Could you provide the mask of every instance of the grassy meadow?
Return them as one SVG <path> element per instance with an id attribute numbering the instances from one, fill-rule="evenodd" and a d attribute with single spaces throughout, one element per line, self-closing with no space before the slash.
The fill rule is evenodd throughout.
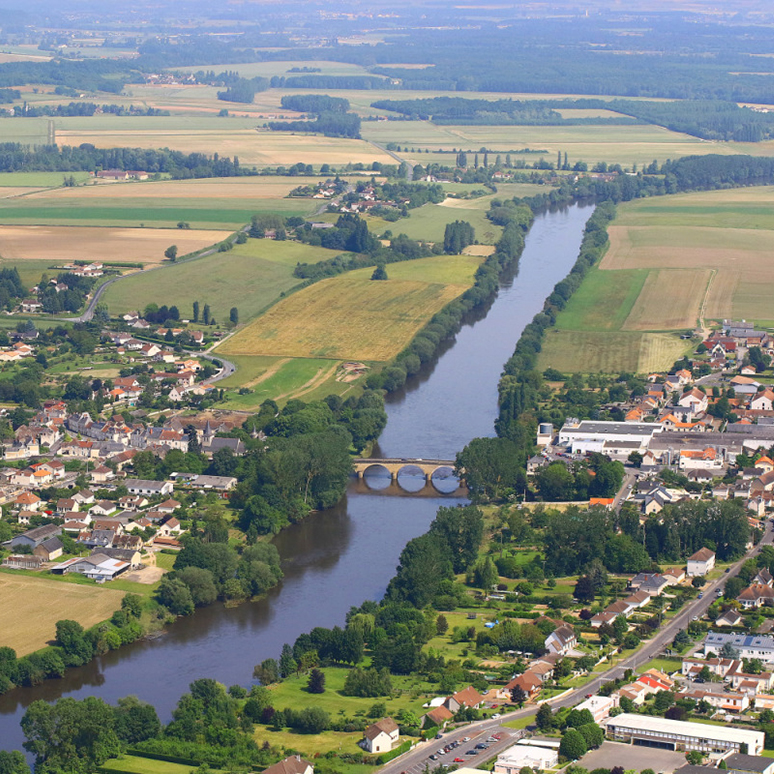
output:
<path id="1" fill-rule="evenodd" d="M 192 302 L 199 299 L 202 310 L 205 303 L 210 305 L 213 316 L 220 322 L 225 322 L 232 307 L 238 307 L 241 322 L 247 322 L 276 301 L 283 294 L 303 281 L 291 274 L 297 262 L 315 263 L 335 256 L 337 252 L 288 241 L 259 240 L 251 239 L 225 253 L 218 252 L 200 259 L 176 264 L 166 264 L 163 269 L 148 273 L 140 273 L 113 284 L 106 291 L 103 299 L 112 314 L 119 314 L 145 307 L 149 303 L 177 305 L 184 317 L 190 315 Z"/>
<path id="2" fill-rule="evenodd" d="M 67 583 L 53 583 L 43 578 L 17 574 L 13 571 L 0 572 L 0 619 L 5 622 L 24 621 L 24 626 L 3 626 L 0 632 L 0 645 L 14 648 L 19 656 L 25 655 L 45 646 L 55 637 L 55 622 L 65 617 L 77 621 L 87 628 L 110 617 L 115 610 L 119 609 L 124 595 L 122 591 L 95 585 L 79 585 Z"/>
<path id="3" fill-rule="evenodd" d="M 693 193 L 639 200 L 619 205 L 617 219 L 609 226 L 610 246 L 599 267 L 591 271 L 558 318 L 556 328 L 547 335 L 539 365 L 566 371 L 648 371 L 664 369 L 693 345 L 677 337 L 682 332 L 694 329 L 702 316 L 707 323 L 731 317 L 755 320 L 762 324 L 772 324 L 771 296 L 774 291 L 774 267 L 769 259 L 774 247 L 774 187 L 752 187 L 733 190 Z"/>

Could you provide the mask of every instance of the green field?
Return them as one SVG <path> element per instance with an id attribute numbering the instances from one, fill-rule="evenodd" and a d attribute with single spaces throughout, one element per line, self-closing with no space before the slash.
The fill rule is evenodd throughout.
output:
<path id="1" fill-rule="evenodd" d="M 0 187 L 26 187 L 39 188 L 56 187 L 61 186 L 65 177 L 74 177 L 77 183 L 81 183 L 89 180 L 90 176 L 88 172 L 75 172 L 71 173 L 55 172 L 13 172 L 11 173 L 0 173 Z"/>
<path id="2" fill-rule="evenodd" d="M 190 774 L 191 766 L 187 765 L 141 757 L 129 754 L 125 754 L 117 758 L 108 759 L 98 770 L 105 772 L 119 772 L 123 774 Z M 211 769 L 212 774 L 216 774 L 222 770 L 216 769 Z"/>
<path id="3" fill-rule="evenodd" d="M 474 227 L 476 239 L 481 244 L 495 244 L 502 234 L 502 228 L 493 224 L 486 219 L 484 211 L 477 208 L 473 209 L 431 204 L 426 205 L 409 211 L 411 216 L 392 223 L 376 218 L 368 218 L 369 228 L 376 234 L 381 234 L 387 229 L 395 235 L 404 234 L 413 239 L 442 243 L 446 225 L 456 220 L 463 220 L 468 222 Z"/>
<path id="4" fill-rule="evenodd" d="M 205 303 L 210 305 L 213 316 L 220 322 L 225 322 L 232 307 L 238 307 L 241 322 L 247 322 L 302 281 L 291 274 L 297 262 L 313 263 L 335 256 L 336 252 L 288 241 L 258 240 L 251 239 L 230 251 L 175 265 L 167 264 L 161 269 L 139 273 L 111 285 L 103 297 L 112 315 L 143 308 L 150 303 L 177 305 L 184 317 L 190 315 L 192 302 L 199 299 L 202 310 Z"/>

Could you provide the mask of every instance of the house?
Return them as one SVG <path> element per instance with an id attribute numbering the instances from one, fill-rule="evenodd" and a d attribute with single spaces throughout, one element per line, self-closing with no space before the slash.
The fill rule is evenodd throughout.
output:
<path id="1" fill-rule="evenodd" d="M 717 618 L 714 624 L 719 627 L 725 626 L 734 627 L 742 625 L 744 621 L 743 617 L 736 610 L 730 609 Z"/>
<path id="2" fill-rule="evenodd" d="M 60 557 L 63 553 L 63 545 L 58 537 L 51 537 L 41 543 L 33 549 L 33 555 L 38 557 L 47 562 Z"/>
<path id="3" fill-rule="evenodd" d="M 510 701 L 513 690 L 520 687 L 525 697 L 530 698 L 534 697 L 542 688 L 543 681 L 540 676 L 530 670 L 526 670 L 523 674 L 517 676 L 507 683 L 499 693 L 499 697 Z"/>
<path id="4" fill-rule="evenodd" d="M 155 510 L 161 513 L 166 514 L 171 514 L 176 510 L 181 507 L 181 503 L 175 500 L 170 498 L 155 506 Z"/>
<path id="5" fill-rule="evenodd" d="M 753 583 L 742 591 L 736 599 L 744 609 L 752 609 L 767 605 L 771 606 L 774 605 L 774 588 L 764 584 L 757 584 Z"/>
<path id="6" fill-rule="evenodd" d="M 447 698 L 445 705 L 449 710 L 455 713 L 462 708 L 479 708 L 485 701 L 484 697 L 471 686 L 468 687 Z"/>
<path id="7" fill-rule="evenodd" d="M 767 388 L 757 393 L 753 399 L 752 398 L 749 404 L 749 408 L 752 410 L 773 411 L 774 407 L 774 391 Z"/>
<path id="8" fill-rule="evenodd" d="M 757 575 L 753 578 L 752 583 L 755 584 L 760 584 L 770 586 L 774 586 L 774 578 L 768 569 L 765 567 L 758 571 Z"/>
<path id="9" fill-rule="evenodd" d="M 685 580 L 686 574 L 685 570 L 682 568 L 670 568 L 663 573 L 663 576 L 667 581 L 669 585 L 677 585 L 681 583 Z"/>
<path id="10" fill-rule="evenodd" d="M 705 413 L 708 407 L 708 400 L 707 395 L 698 388 L 695 387 L 682 394 L 678 400 L 678 405 L 684 408 L 689 408 L 695 414 Z"/>
<path id="11" fill-rule="evenodd" d="M 130 493 L 151 496 L 170 495 L 173 491 L 173 485 L 171 481 L 159 481 L 135 479 L 127 479 L 124 483 Z"/>
<path id="12" fill-rule="evenodd" d="M 115 503 L 109 500 L 101 500 L 93 505 L 88 512 L 93 517 L 106 516 L 116 510 L 116 506 Z"/>
<path id="13" fill-rule="evenodd" d="M 265 769 L 263 774 L 313 774 L 314 770 L 313 765 L 308 761 L 302 758 L 298 754 L 287 758 Z"/>
<path id="14" fill-rule="evenodd" d="M 105 466 L 99 466 L 90 472 L 90 480 L 96 484 L 106 483 L 115 478 L 115 473 L 109 468 Z"/>
<path id="15" fill-rule="evenodd" d="M 715 553 L 711 550 L 705 547 L 690 556 L 687 563 L 687 576 L 690 577 L 704 576 L 714 568 L 715 564 Z"/>
<path id="16" fill-rule="evenodd" d="M 727 691 L 721 693 L 697 688 L 676 693 L 676 699 L 691 699 L 696 702 L 705 701 L 711 706 L 726 712 L 743 713 L 750 705 L 750 700 L 747 694 Z"/>
<path id="17" fill-rule="evenodd" d="M 19 495 L 13 503 L 24 510 L 37 512 L 41 506 L 43 501 L 32 492 L 26 491 Z"/>
<path id="18" fill-rule="evenodd" d="M 181 534 L 184 530 L 177 519 L 173 517 L 169 517 L 161 524 L 156 535 L 162 537 L 169 537 Z"/>
<path id="19" fill-rule="evenodd" d="M 605 624 L 611 625 L 620 614 L 615 612 L 607 610 L 596 614 L 590 619 L 591 628 L 599 628 Z"/>
<path id="20" fill-rule="evenodd" d="M 395 744 L 399 741 L 400 735 L 398 726 L 392 718 L 385 718 L 377 722 L 366 728 L 361 744 L 370 754 L 377 754 L 390 751 Z"/>
<path id="21" fill-rule="evenodd" d="M 774 759 L 768 757 L 738 753 L 734 753 L 724 759 L 725 766 L 731 774 L 774 774 Z"/>
<path id="22" fill-rule="evenodd" d="M 594 719 L 594 723 L 599 723 L 609 716 L 610 710 L 618 705 L 618 698 L 612 696 L 606 697 L 594 695 L 575 707 L 579 711 L 586 709 L 590 711 Z"/>
<path id="23" fill-rule="evenodd" d="M 545 641 L 545 648 L 550 652 L 562 655 L 567 655 L 577 644 L 577 638 L 572 627 L 564 623 L 548 636 Z"/>
<path id="24" fill-rule="evenodd" d="M 442 705 L 427 712 L 423 717 L 423 728 L 436 727 L 442 728 L 445 727 L 446 723 L 454 717 L 452 712 L 444 706 Z"/>
<path id="25" fill-rule="evenodd" d="M 129 563 L 131 569 L 137 569 L 142 566 L 141 551 L 129 548 L 112 547 L 114 548 L 94 548 L 91 555 L 100 554 L 109 558 L 127 562 Z"/>

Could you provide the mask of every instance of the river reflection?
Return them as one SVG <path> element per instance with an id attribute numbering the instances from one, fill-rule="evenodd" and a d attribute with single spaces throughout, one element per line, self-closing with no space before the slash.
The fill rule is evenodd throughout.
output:
<path id="1" fill-rule="evenodd" d="M 274 540 L 283 559 L 284 581 L 263 599 L 231 608 L 216 604 L 174 624 L 157 637 L 102 656 L 90 664 L 31 689 L 17 689 L 0 698 L 0 749 L 21 749 L 23 738 L 19 724 L 26 706 L 35 699 L 53 700 L 65 695 L 81 698 L 92 694 L 112 703 L 130 693 L 154 704 L 163 720 L 168 720 L 175 703 L 195 678 L 208 676 L 227 684 L 249 685 L 253 666 L 265 658 L 277 656 L 283 644 L 316 626 L 343 625 L 349 607 L 383 596 L 405 543 L 426 531 L 439 506 L 466 502 L 461 491 L 441 497 L 419 475 L 388 483 L 382 492 L 374 492 L 365 481 L 352 479 L 343 503 L 284 531 Z M 446 342 L 438 358 L 387 401 L 388 423 L 373 456 L 451 460 L 472 437 L 492 435 L 497 409 L 497 383 L 502 368 L 526 324 L 541 309 L 543 300 L 574 263 L 590 208 L 577 206 L 540 215 L 529 233 L 516 278 L 507 278 L 492 306 L 469 319 L 454 338 Z M 437 483 L 454 486 L 453 479 Z"/>

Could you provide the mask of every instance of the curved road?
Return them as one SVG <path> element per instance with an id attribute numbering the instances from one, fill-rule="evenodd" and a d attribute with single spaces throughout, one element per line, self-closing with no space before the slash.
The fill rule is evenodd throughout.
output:
<path id="1" fill-rule="evenodd" d="M 533 706 L 505 714 L 500 718 L 475 722 L 444 735 L 442 740 L 430 740 L 419 744 L 411 751 L 380 768 L 381 774 L 422 774 L 426 765 L 432 769 L 442 763 L 450 764 L 455 757 L 461 757 L 473 767 L 478 759 L 465 753 L 491 734 L 500 734 L 504 737 L 485 751 L 487 759 L 500 752 L 514 742 L 520 733 L 506 727 L 501 727 L 501 723 L 533 715 L 537 708 Z M 674 618 L 667 622 L 653 639 L 646 641 L 640 650 L 619 662 L 583 686 L 547 702 L 554 708 L 573 706 L 583 700 L 587 694 L 595 694 L 604 683 L 621 676 L 628 669 L 634 669 L 657 657 L 673 639 L 678 630 L 686 628 L 692 619 L 703 616 L 711 604 L 717 597 L 717 590 L 723 587 L 728 578 L 736 576 L 744 562 L 759 553 L 762 546 L 774 544 L 774 532 L 771 521 L 767 521 L 765 533 L 760 543 L 749 551 L 724 574 L 703 590 L 703 596 L 686 605 Z M 429 760 L 430 755 L 437 752 L 437 748 L 468 736 L 472 740 L 434 761 Z"/>

